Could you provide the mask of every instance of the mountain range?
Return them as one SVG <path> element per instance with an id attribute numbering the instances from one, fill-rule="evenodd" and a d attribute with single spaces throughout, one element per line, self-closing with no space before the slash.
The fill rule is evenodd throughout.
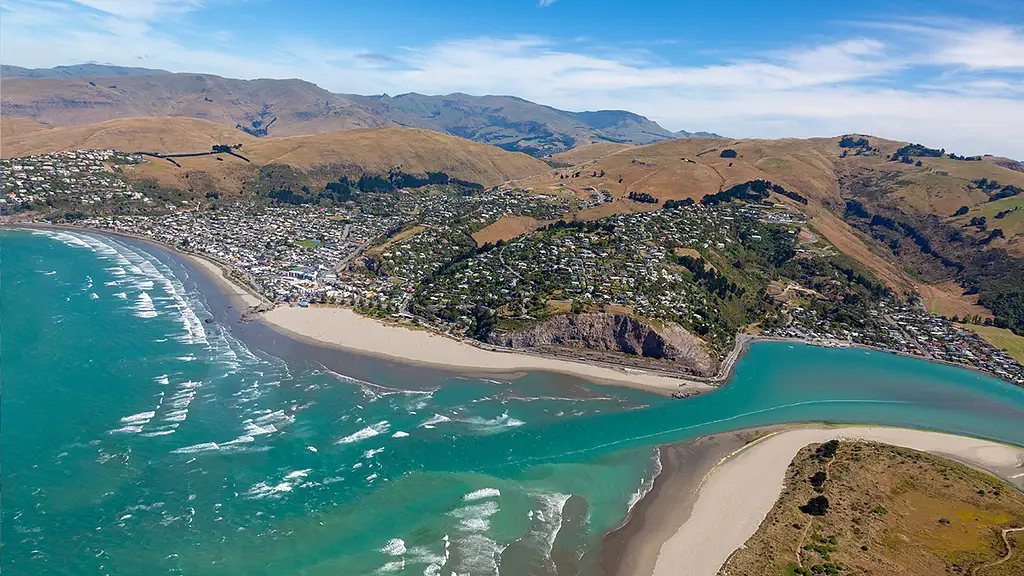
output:
<path id="1" fill-rule="evenodd" d="M 85 63 L 76 65 L 58 66 L 51 68 L 37 68 L 33 69 L 10 65 L 0 65 L 0 78 L 59 78 L 63 77 L 76 78 L 93 76 L 97 77 L 114 76 L 127 76 L 169 74 L 166 70 L 137 67 L 129 67 L 108 65 L 93 63 Z"/>
<path id="2" fill-rule="evenodd" d="M 255 137 L 293 136 L 328 133 L 343 129 L 400 126 L 429 129 L 541 157 L 597 142 L 614 142 L 640 145 L 679 138 L 718 136 L 709 132 L 672 132 L 643 116 L 623 110 L 569 112 L 510 96 L 474 96 L 458 93 L 436 96 L 417 94 L 367 96 L 333 93 L 307 81 L 295 79 L 240 80 L 205 74 L 171 73 L 159 70 L 85 64 L 47 69 L 31 69 L 3 66 L 4 89 L 0 113 L 7 118 L 26 118 L 54 126 L 74 126 L 121 118 L 167 116 L 199 118 L 230 126 Z"/>

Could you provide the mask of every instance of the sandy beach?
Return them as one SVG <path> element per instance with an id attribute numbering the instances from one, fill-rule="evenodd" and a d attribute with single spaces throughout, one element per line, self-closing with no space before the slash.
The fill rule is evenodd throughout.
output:
<path id="1" fill-rule="evenodd" d="M 712 385 L 630 369 L 620 369 L 516 353 L 487 350 L 424 330 L 414 330 L 384 323 L 361 316 L 350 310 L 342 308 L 308 308 L 281 306 L 263 315 L 263 321 L 273 328 L 291 337 L 317 344 L 337 347 L 354 352 L 472 373 L 510 373 L 536 370 L 573 375 L 593 382 L 635 387 L 663 393 L 692 391 L 703 392 L 715 389 Z"/>
<path id="2" fill-rule="evenodd" d="M 623 527 L 625 542 L 607 541 L 623 556 L 605 555 L 605 572 L 630 575 L 714 576 L 733 551 L 743 545 L 756 531 L 781 494 L 786 469 L 799 450 L 808 445 L 835 439 L 854 439 L 886 443 L 940 455 L 992 473 L 1020 487 L 1024 487 L 1024 449 L 990 441 L 941 433 L 897 428 L 856 426 L 844 427 L 810 426 L 776 431 L 744 446 L 732 433 L 717 436 L 716 443 L 702 449 L 699 443 L 682 448 L 690 457 L 673 456 L 672 447 L 663 447 L 663 479 L 637 507 L 629 524 L 640 521 L 640 527 Z M 715 453 L 722 458 L 708 470 L 708 462 Z M 688 469 L 678 470 L 681 462 Z"/>
<path id="3" fill-rule="evenodd" d="M 241 287 L 226 276 L 222 267 L 208 259 L 181 252 L 175 251 L 180 256 L 185 259 L 216 285 L 221 292 L 236 306 L 243 307 L 255 306 L 267 302 Z"/>
<path id="4" fill-rule="evenodd" d="M 531 371 L 545 371 L 576 376 L 594 383 L 624 386 L 665 394 L 708 392 L 727 380 L 745 346 L 738 346 L 727 358 L 719 375 L 705 382 L 664 375 L 633 368 L 618 368 L 503 351 L 487 350 L 424 330 L 416 330 L 384 323 L 342 308 L 279 306 L 259 317 L 261 321 L 281 334 L 313 345 L 337 348 L 356 353 L 386 358 L 405 363 L 424 365 L 466 373 L 503 374 Z M 235 307 L 246 308 L 270 303 L 226 276 L 224 266 L 204 257 L 182 251 L 153 239 L 117 231 L 88 229 L 75 226 L 45 225 L 27 223 L 20 226 L 61 229 L 121 236 L 169 250 L 193 266 L 216 286 Z"/>

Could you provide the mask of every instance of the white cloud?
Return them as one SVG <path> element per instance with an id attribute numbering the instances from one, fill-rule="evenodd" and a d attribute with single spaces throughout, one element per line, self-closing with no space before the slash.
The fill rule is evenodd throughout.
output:
<path id="1" fill-rule="evenodd" d="M 973 31 L 968 31 L 952 34 L 935 55 L 935 63 L 962 65 L 972 69 L 1024 69 L 1024 35 L 1018 31 L 1007 27 L 994 27 Z"/>
<path id="2" fill-rule="evenodd" d="M 556 2 L 558 1 L 556 0 L 538 0 L 538 2 L 537 6 L 541 8 L 547 7 L 550 6 Z"/>
<path id="3" fill-rule="evenodd" d="M 72 0 L 76 3 L 110 15 L 128 19 L 141 20 L 151 20 L 171 14 L 187 12 L 201 8 L 202 4 L 199 0 Z"/>
<path id="4" fill-rule="evenodd" d="M 884 31 L 891 34 L 905 54 L 904 58 L 916 64 L 963 67 L 975 71 L 1024 70 L 1024 28 L 1001 24 L 934 18 L 919 18 L 914 20 L 891 22 L 857 22 L 853 24 L 866 28 Z"/>
<path id="5" fill-rule="evenodd" d="M 92 61 L 245 77 L 305 78 L 332 91 L 369 94 L 415 92 L 432 93 L 509 94 L 570 110 L 622 108 L 646 115 L 670 129 L 708 130 L 739 137 L 827 136 L 859 131 L 896 139 L 913 140 L 965 154 L 991 153 L 1024 158 L 1024 77 L 1019 73 L 1024 49 L 1014 50 L 1023 37 L 1011 28 L 986 26 L 942 28 L 906 24 L 896 33 L 882 27 L 867 36 L 758 54 L 740 54 L 708 65 L 681 66 L 634 51 L 587 50 L 581 41 L 569 49 L 539 36 L 462 38 L 386 50 L 319 44 L 306 38 L 282 37 L 247 46 L 209 32 L 196 42 L 186 26 L 174 26 L 173 36 L 151 19 L 171 3 L 151 0 L 143 7 L 117 13 L 112 0 L 99 12 L 21 4 L 5 5 L 0 47 L 6 63 L 38 67 Z M 86 0 L 99 9 L 102 0 Z"/>

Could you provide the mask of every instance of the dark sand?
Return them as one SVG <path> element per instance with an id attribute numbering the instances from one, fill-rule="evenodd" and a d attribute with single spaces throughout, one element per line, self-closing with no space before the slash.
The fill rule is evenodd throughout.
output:
<path id="1" fill-rule="evenodd" d="M 648 576 L 653 573 L 662 545 L 677 532 L 689 517 L 704 477 L 725 458 L 751 441 L 783 426 L 766 426 L 758 428 L 739 430 L 698 438 L 688 442 L 660 447 L 661 472 L 655 480 L 651 490 L 636 504 L 623 526 L 605 536 L 600 544 L 600 573 L 606 576 Z"/>

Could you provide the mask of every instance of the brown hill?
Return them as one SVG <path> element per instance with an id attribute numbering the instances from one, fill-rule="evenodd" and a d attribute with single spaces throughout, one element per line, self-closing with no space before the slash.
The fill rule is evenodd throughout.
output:
<path id="1" fill-rule="evenodd" d="M 0 137 L 5 134 L 14 134 L 21 135 L 36 131 L 48 129 L 52 127 L 29 119 L 21 118 L 0 117 Z"/>
<path id="2" fill-rule="evenodd" d="M 324 133 L 345 128 L 384 126 L 390 124 L 343 97 L 329 92 L 311 83 L 299 80 L 238 80 L 209 75 L 187 74 L 162 74 L 156 75 L 84 78 L 5 78 L 2 108 L 4 116 L 29 118 L 43 123 L 61 126 L 90 124 L 118 118 L 165 116 L 177 116 L 203 119 L 232 127 L 238 126 L 256 130 L 264 128 L 274 119 L 273 136 Z"/>
<path id="3" fill-rule="evenodd" d="M 145 118 L 117 119 L 90 125 L 63 127 L 53 127 L 18 118 L 4 118 L 2 137 L 2 157 L 12 157 L 46 153 L 60 150 L 113 148 L 132 152 L 141 151 L 164 153 L 199 152 L 206 151 L 216 144 L 242 144 L 247 147 L 259 140 L 226 126 L 205 120 L 186 118 L 154 117 Z"/>
<path id="4" fill-rule="evenodd" d="M 300 182 L 319 187 L 343 174 L 382 173 L 394 167 L 412 173 L 440 171 L 457 178 L 491 186 L 548 169 L 546 164 L 525 154 L 504 151 L 498 148 L 427 130 L 393 127 L 377 129 L 346 130 L 322 135 L 259 140 L 243 149 L 242 153 L 253 162 L 248 165 L 232 157 L 219 162 L 213 157 L 177 159 L 182 168 L 167 167 L 155 162 L 140 168 L 140 178 L 152 178 L 171 187 L 183 187 L 193 171 L 211 175 L 219 182 L 218 189 L 231 192 L 244 190 L 253 177 L 257 166 L 289 166 L 302 174 Z"/>
<path id="5" fill-rule="evenodd" d="M 611 154 L 617 153 L 634 148 L 634 145 L 612 142 L 601 142 L 583 146 L 579 146 L 573 149 L 550 156 L 552 161 L 576 165 L 597 160 Z"/>
<path id="6" fill-rule="evenodd" d="M 344 173 L 380 173 L 399 167 L 408 172 L 443 171 L 454 177 L 490 186 L 549 170 L 548 164 L 529 156 L 427 130 L 397 127 L 340 131 L 321 135 L 283 138 L 258 139 L 225 126 L 200 119 L 163 117 L 113 120 L 85 126 L 49 127 L 20 119 L 4 119 L 0 149 L 6 158 L 69 149 L 102 148 L 163 153 L 191 153 L 208 151 L 216 144 L 242 144 L 241 154 L 252 162 L 225 155 L 174 159 L 176 164 L 155 159 L 128 171 L 133 178 L 151 180 L 160 185 L 180 189 L 192 189 L 198 185 L 229 193 L 243 191 L 264 166 L 288 166 L 302 182 L 320 186 Z"/>
<path id="7" fill-rule="evenodd" d="M 249 149 L 251 159 L 258 164 L 285 164 L 303 169 L 332 164 L 350 164 L 371 172 L 382 172 L 393 167 L 399 167 L 409 172 L 439 171 L 464 179 L 491 185 L 549 169 L 546 164 L 525 154 L 505 151 L 499 148 L 428 130 L 398 127 L 376 129 L 345 130 L 320 135 L 262 140 Z"/>

